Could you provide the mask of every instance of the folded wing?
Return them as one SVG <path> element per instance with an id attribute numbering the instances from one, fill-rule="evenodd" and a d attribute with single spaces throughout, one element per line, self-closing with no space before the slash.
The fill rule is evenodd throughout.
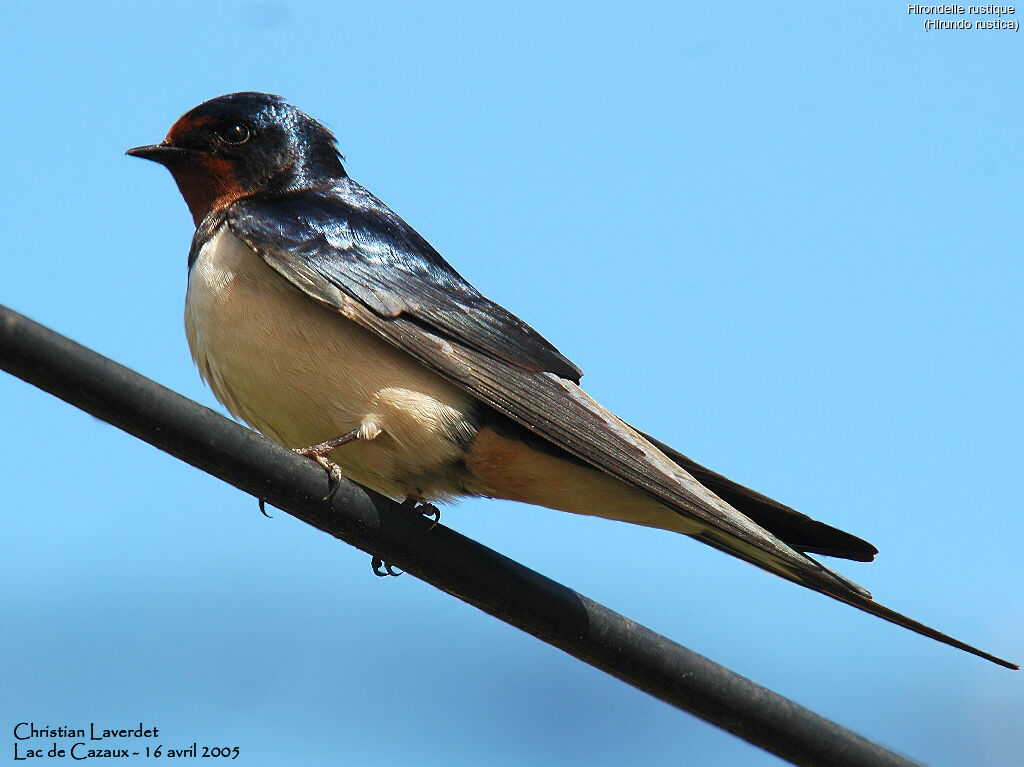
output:
<path id="1" fill-rule="evenodd" d="M 236 203 L 223 214 L 233 233 L 295 287 L 382 337 L 507 417 L 600 470 L 647 493 L 676 512 L 699 523 L 701 531 L 693 537 L 769 571 L 922 634 L 1009 667 L 1015 666 L 874 603 L 867 591 L 802 553 L 799 548 L 830 553 L 812 543 L 789 545 L 771 532 L 774 516 L 794 520 L 797 513 L 703 468 L 670 448 L 647 438 L 598 404 L 577 386 L 581 371 L 524 322 L 476 292 L 413 229 L 361 187 L 347 179 L 330 190 L 301 192 L 266 200 L 251 196 Z M 853 558 L 870 559 L 875 549 L 850 535 L 835 547 Z M 741 513 L 720 496 L 744 502 L 750 515 Z M 702 481 L 720 491 L 717 496 Z"/>

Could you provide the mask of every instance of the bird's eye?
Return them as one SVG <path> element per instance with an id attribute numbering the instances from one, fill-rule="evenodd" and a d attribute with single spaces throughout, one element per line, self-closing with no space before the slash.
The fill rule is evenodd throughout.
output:
<path id="1" fill-rule="evenodd" d="M 245 125 L 237 124 L 233 124 L 218 130 L 218 135 L 225 143 L 236 145 L 244 143 L 251 137 L 250 131 Z"/>

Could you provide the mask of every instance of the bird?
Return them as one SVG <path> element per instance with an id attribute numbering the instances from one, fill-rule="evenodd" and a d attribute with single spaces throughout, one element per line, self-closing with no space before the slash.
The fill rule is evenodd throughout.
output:
<path id="1" fill-rule="evenodd" d="M 684 534 L 776 575 L 918 633 L 1009 668 L 1019 667 L 877 603 L 867 590 L 819 562 L 812 554 L 870 562 L 878 550 L 865 540 L 814 519 L 716 473 L 614 415 L 580 388 L 582 371 L 532 327 L 476 290 L 409 224 L 348 175 L 333 132 L 277 95 L 241 91 L 208 100 L 179 117 L 161 143 L 132 148 L 126 154 L 165 165 L 177 184 L 196 226 L 188 257 L 185 327 L 191 355 L 207 385 L 231 414 L 268 437 L 323 465 L 335 487 L 342 476 L 416 508 L 464 497 L 502 498 Z"/>

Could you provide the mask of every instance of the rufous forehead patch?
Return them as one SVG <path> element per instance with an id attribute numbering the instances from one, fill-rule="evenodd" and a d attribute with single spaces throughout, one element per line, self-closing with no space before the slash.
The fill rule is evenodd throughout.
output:
<path id="1" fill-rule="evenodd" d="M 165 143 L 173 145 L 197 128 L 211 123 L 215 120 L 209 115 L 199 115 L 195 116 L 191 113 L 188 113 L 183 116 L 172 126 L 165 139 Z"/>

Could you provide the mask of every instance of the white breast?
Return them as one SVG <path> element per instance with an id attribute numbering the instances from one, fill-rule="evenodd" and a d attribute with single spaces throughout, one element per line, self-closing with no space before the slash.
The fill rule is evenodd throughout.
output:
<path id="1" fill-rule="evenodd" d="M 331 456 L 352 479 L 395 498 L 445 499 L 462 491 L 453 466 L 474 434 L 472 398 L 398 350 L 295 288 L 222 226 L 202 249 L 190 273 L 184 319 L 192 356 L 214 393 L 231 413 L 286 447 L 309 446 L 362 426 L 370 433 L 379 428 L 383 434 L 371 441 L 359 441 L 339 448 Z"/>

